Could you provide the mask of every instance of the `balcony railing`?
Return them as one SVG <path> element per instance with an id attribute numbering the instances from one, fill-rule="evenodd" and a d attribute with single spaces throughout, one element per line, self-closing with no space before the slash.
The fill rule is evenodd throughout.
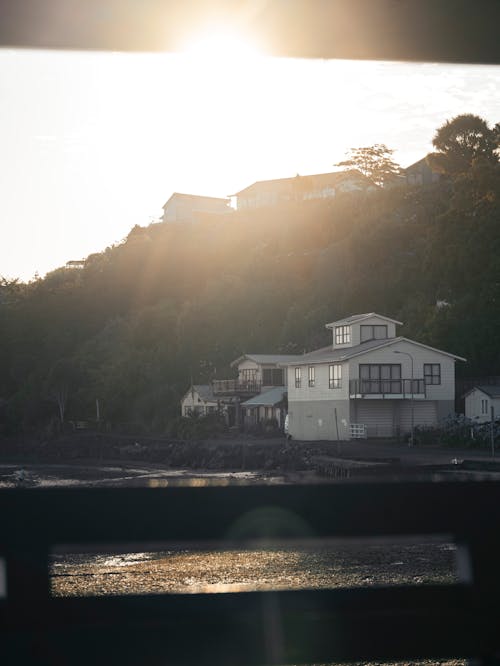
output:
<path id="1" fill-rule="evenodd" d="M 349 384 L 351 396 L 390 395 L 402 396 L 404 398 L 411 398 L 412 396 L 425 396 L 425 386 L 424 379 L 352 379 Z"/>
<path id="2" fill-rule="evenodd" d="M 261 382 L 253 381 L 243 381 L 236 379 L 228 379 L 226 380 L 213 380 L 212 387 L 214 395 L 219 396 L 229 395 L 248 396 L 259 394 L 262 386 Z"/>

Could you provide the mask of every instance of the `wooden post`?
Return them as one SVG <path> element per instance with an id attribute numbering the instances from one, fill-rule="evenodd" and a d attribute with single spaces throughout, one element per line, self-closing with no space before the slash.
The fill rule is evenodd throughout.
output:
<path id="1" fill-rule="evenodd" d="M 493 404 L 490 408 L 491 417 L 490 424 L 490 431 L 491 449 L 491 453 L 492 457 L 495 457 L 495 447 L 494 426 L 494 409 Z"/>
<path id="2" fill-rule="evenodd" d="M 340 454 L 341 452 L 341 446 L 339 437 L 338 420 L 337 409 L 335 406 L 334 410 L 335 418 L 336 431 L 337 439 L 337 453 Z"/>

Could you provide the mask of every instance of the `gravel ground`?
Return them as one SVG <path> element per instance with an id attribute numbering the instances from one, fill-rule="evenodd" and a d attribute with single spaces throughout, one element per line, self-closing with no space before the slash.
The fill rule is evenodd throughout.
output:
<path id="1" fill-rule="evenodd" d="M 371 585 L 432 584 L 455 581 L 454 565 L 455 551 L 451 544 L 426 543 L 406 545 L 328 545 L 313 550 L 305 547 L 282 548 L 246 551 L 211 551 L 198 548 L 188 550 L 179 548 L 160 553 L 106 554 L 92 555 L 56 555 L 52 565 L 52 593 L 57 596 L 112 595 L 121 594 L 217 592 L 239 590 L 346 588 Z"/>
<path id="2" fill-rule="evenodd" d="M 451 583 L 455 581 L 455 548 L 452 544 L 434 542 L 405 545 L 327 545 L 313 550 L 305 548 L 256 550 L 250 551 L 211 551 L 198 548 L 176 548 L 160 553 L 108 554 L 91 555 L 59 555 L 54 557 L 52 564 L 52 592 L 54 596 L 71 596 L 155 593 L 192 593 L 260 590 L 341 588 L 379 585 Z M 392 663 L 394 666 L 465 666 L 465 660 L 421 660 Z M 359 662 L 358 666 L 382 666 L 375 662 Z"/>

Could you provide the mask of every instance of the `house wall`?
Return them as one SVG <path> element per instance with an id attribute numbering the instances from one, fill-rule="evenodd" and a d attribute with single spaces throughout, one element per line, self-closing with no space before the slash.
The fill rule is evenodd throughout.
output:
<path id="1" fill-rule="evenodd" d="M 349 439 L 350 434 L 349 427 L 350 422 L 349 401 L 345 400 L 306 400 L 290 403 L 288 412 L 289 420 L 288 426 L 289 432 L 293 439 L 308 441 L 321 440 L 329 440 L 333 441 Z M 337 424 L 338 426 L 338 438 L 337 435 Z M 337 416 L 335 420 L 335 411 Z"/>
<path id="2" fill-rule="evenodd" d="M 323 363 L 321 364 L 315 364 L 315 387 L 309 387 L 308 382 L 308 365 L 300 365 L 289 366 L 287 375 L 288 387 L 288 401 L 308 402 L 309 401 L 319 401 L 323 400 L 328 401 L 349 400 L 349 368 L 348 363 L 341 363 L 342 369 L 342 379 L 341 388 L 329 389 L 329 366 L 332 363 Z M 301 388 L 295 388 L 295 367 L 301 367 L 302 373 Z"/>
<path id="3" fill-rule="evenodd" d="M 350 377 L 359 378 L 359 365 L 369 363 L 389 363 L 401 365 L 402 378 L 411 379 L 411 361 L 409 357 L 403 354 L 394 354 L 395 350 L 407 352 L 412 355 L 414 363 L 413 375 L 415 379 L 422 379 L 424 375 L 424 363 L 439 363 L 441 367 L 441 385 L 426 385 L 426 399 L 453 402 L 455 398 L 455 362 L 453 358 L 408 342 L 402 341 L 385 348 L 366 353 L 350 360 Z"/>
<path id="4" fill-rule="evenodd" d="M 362 322 L 350 324 L 351 336 L 351 343 L 335 344 L 335 326 L 332 327 L 332 340 L 334 348 L 338 349 L 343 348 L 349 348 L 361 344 L 361 325 L 387 325 L 387 337 L 392 338 L 396 337 L 396 324 L 387 321 L 379 317 L 374 316 L 361 321 Z M 338 325 L 342 325 L 341 321 Z"/>
<path id="5" fill-rule="evenodd" d="M 188 408 L 193 413 L 197 413 L 200 415 L 204 415 L 209 413 L 212 411 L 217 411 L 218 405 L 217 401 L 205 401 L 201 399 L 197 391 L 191 392 L 190 390 L 184 397 L 181 402 L 181 415 L 186 417 Z"/>
<path id="6" fill-rule="evenodd" d="M 268 364 L 257 364 L 256 362 L 249 360 L 245 360 L 238 364 L 238 377 L 239 381 L 243 381 L 244 375 L 243 370 L 255 370 L 256 372 L 254 381 L 261 383 L 263 387 L 265 386 L 263 383 L 263 369 L 282 369 L 276 363 Z M 284 379 L 284 385 L 287 386 L 287 373 L 285 368 L 283 375 Z"/>
<path id="7" fill-rule="evenodd" d="M 164 207 L 163 222 L 173 222 L 177 221 L 192 222 L 196 217 L 196 213 L 225 213 L 230 212 L 231 208 L 222 201 L 208 199 L 206 200 L 200 199 L 178 198 L 174 198 Z"/>
<path id="8" fill-rule="evenodd" d="M 492 398 L 479 389 L 475 389 L 465 397 L 465 416 L 479 423 L 489 422 L 491 419 L 491 406 L 493 406 L 495 419 L 500 416 L 500 398 Z M 481 400 L 487 400 L 486 414 L 482 413 Z"/>
<path id="9" fill-rule="evenodd" d="M 254 381 L 258 382 L 262 382 L 262 377 L 261 366 L 255 362 L 250 360 L 245 360 L 238 364 L 238 380 L 243 382 L 243 377 L 244 375 L 243 370 L 252 370 L 256 372 Z"/>

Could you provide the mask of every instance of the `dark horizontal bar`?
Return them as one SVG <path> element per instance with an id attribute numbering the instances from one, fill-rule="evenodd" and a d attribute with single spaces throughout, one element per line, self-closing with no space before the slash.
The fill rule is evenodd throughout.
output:
<path id="1" fill-rule="evenodd" d="M 457 539 L 500 539 L 497 528 L 500 523 L 500 481 L 464 482 L 417 482 L 399 483 L 357 483 L 281 486 L 249 486 L 87 489 L 71 488 L 35 489 L 8 489 L 0 491 L 0 514 L 2 518 L 0 544 L 20 545 L 34 543 L 38 546 L 81 543 L 181 540 L 216 540 L 287 539 L 425 534 L 451 534 Z"/>
<path id="2" fill-rule="evenodd" d="M 161 51 L 179 49 L 183 41 L 195 38 L 197 34 L 215 23 L 227 25 L 248 35 L 273 55 L 299 57 L 490 63 L 499 63 L 498 30 L 500 23 L 500 3 L 496 0 L 326 0 L 271 0 L 261 3 L 250 3 L 246 0 L 150 0 L 131 2 L 120 0 L 2 0 L 0 4 L 0 45 L 10 47 L 111 50 L 116 51 Z"/>
<path id="3" fill-rule="evenodd" d="M 9 648 L 17 643 L 18 656 L 23 634 L 43 633 L 45 645 L 54 645 L 63 663 L 122 664 L 136 663 L 219 664 L 245 664 L 323 663 L 334 660 L 393 659 L 431 656 L 435 658 L 470 657 L 493 653 L 497 645 L 498 609 L 496 604 L 487 605 L 468 588 L 457 586 L 435 586 L 427 588 L 392 588 L 340 591 L 263 592 L 234 594 L 149 596 L 145 597 L 52 599 L 44 605 L 35 604 L 18 615 L 0 609 L 0 623 L 2 627 L 2 653 L 9 655 Z"/>

